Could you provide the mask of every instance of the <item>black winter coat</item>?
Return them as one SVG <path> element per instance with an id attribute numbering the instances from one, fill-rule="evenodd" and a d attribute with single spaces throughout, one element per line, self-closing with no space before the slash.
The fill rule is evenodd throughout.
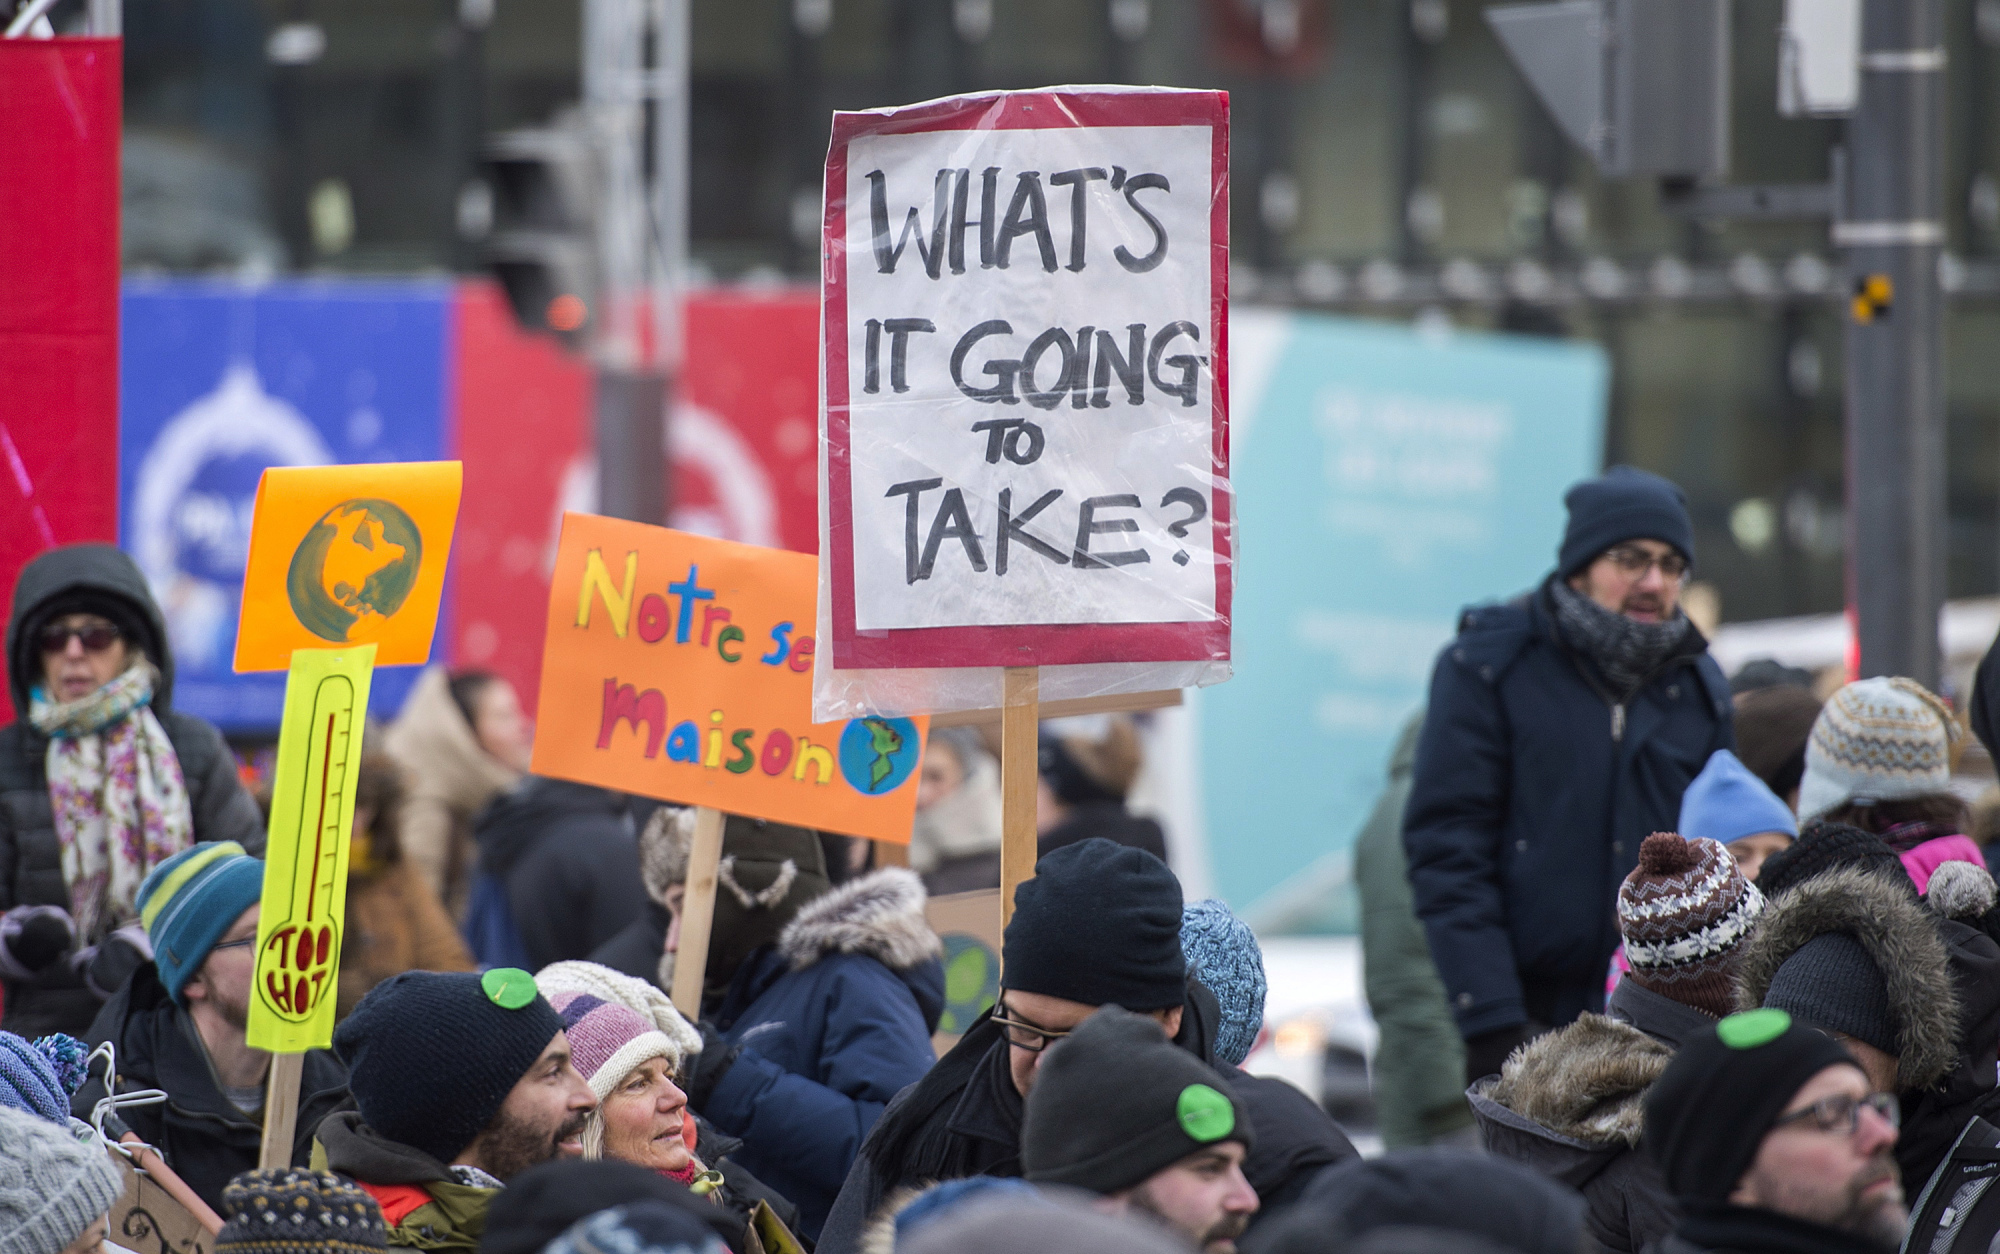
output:
<path id="1" fill-rule="evenodd" d="M 1471 608 L 1435 666 L 1403 834 L 1416 907 L 1461 1033 L 1468 1038 L 1535 1020 L 1554 1027 L 1602 1007 L 1608 962 L 1620 941 L 1615 914 L 1616 894 L 1647 834 L 1676 830 L 1682 794 L 1716 749 L 1733 748 L 1732 708 L 1726 681 L 1698 633 L 1623 702 L 1610 695 L 1591 664 L 1571 651 L 1556 633 L 1546 585 L 1519 602 Z"/>
<path id="2" fill-rule="evenodd" d="M 237 776 L 235 760 L 217 729 L 202 719 L 171 709 L 174 670 L 165 624 L 140 573 L 129 557 L 108 545 L 79 545 L 49 553 L 22 573 L 6 634 L 9 688 L 18 717 L 28 709 L 30 689 L 40 682 L 40 658 L 36 638 L 58 602 L 78 593 L 114 596 L 125 603 L 127 620 L 140 626 L 140 645 L 162 676 L 150 705 L 171 740 L 185 780 L 196 841 L 236 840 L 254 855 L 262 855 L 266 832 L 259 811 Z M 70 906 L 48 789 L 45 763 L 50 740 L 22 718 L 0 730 L 0 913 L 18 906 Z M 30 1037 L 58 1030 L 81 1036 L 103 1004 L 67 961 L 57 961 L 33 979 L 5 983 L 5 1029 Z"/>
<path id="3" fill-rule="evenodd" d="M 164 1103 L 123 1108 L 117 1116 L 124 1126 L 160 1150 L 168 1163 L 204 1201 L 221 1213 L 221 1191 L 232 1177 L 257 1168 L 263 1125 L 231 1104 L 222 1092 L 191 1019 L 169 998 L 152 965 L 146 963 L 102 1009 L 87 1038 L 92 1048 L 108 1039 L 115 1044 L 121 1093 L 158 1087 L 171 1095 Z M 307 1166 L 318 1122 L 347 1101 L 347 1071 L 330 1051 L 315 1050 L 305 1053 L 291 1165 Z M 101 1065 L 73 1098 L 72 1113 L 85 1120 L 104 1091 Z"/>
<path id="4" fill-rule="evenodd" d="M 637 846 L 627 797 L 585 784 L 533 776 L 493 800 L 474 820 L 474 834 L 480 850 L 479 870 L 503 882 L 516 926 L 535 971 L 556 961 L 585 959 L 644 913 L 647 901 L 639 869 Z"/>

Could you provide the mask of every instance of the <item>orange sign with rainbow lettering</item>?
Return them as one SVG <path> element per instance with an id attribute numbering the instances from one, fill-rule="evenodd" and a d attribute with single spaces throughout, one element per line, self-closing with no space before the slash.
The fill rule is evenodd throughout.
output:
<path id="1" fill-rule="evenodd" d="M 237 672 L 288 670 L 293 650 L 376 643 L 378 665 L 421 664 L 429 660 L 462 485 L 461 463 L 453 461 L 269 468 L 261 476 L 255 503 L 234 662 Z"/>
<path id="2" fill-rule="evenodd" d="M 550 593 L 533 762 L 533 771 L 670 801 L 879 840 L 909 841 L 927 718 L 882 716 L 813 724 L 811 702 L 817 562 L 809 555 L 740 544 L 623 520 L 568 512 L 565 517 Z"/>

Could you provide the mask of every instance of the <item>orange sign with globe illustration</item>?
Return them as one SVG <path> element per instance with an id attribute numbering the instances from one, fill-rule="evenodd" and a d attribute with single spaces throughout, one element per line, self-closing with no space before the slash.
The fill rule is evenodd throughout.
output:
<path id="1" fill-rule="evenodd" d="M 420 664 L 429 660 L 462 484 L 462 469 L 458 461 L 267 468 L 258 486 L 234 663 L 238 672 L 285 670 L 294 649 L 375 643 L 380 665 Z"/>

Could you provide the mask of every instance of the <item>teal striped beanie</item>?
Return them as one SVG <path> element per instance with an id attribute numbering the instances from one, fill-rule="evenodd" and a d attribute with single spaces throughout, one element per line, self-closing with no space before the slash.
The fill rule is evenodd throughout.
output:
<path id="1" fill-rule="evenodd" d="M 142 923 L 154 947 L 154 959 L 162 984 L 177 1004 L 184 1004 L 182 988 L 199 970 L 213 946 L 244 911 L 261 900 L 264 862 L 249 856 L 237 841 L 201 842 L 159 864 L 144 878 L 136 898 Z"/>

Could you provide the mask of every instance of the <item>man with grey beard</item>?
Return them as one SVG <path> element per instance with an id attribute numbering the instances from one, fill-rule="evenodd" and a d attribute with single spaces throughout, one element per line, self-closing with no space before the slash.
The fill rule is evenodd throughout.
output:
<path id="1" fill-rule="evenodd" d="M 153 956 L 104 1006 L 89 1030 L 89 1043 L 114 1042 L 120 1091 L 159 1088 L 170 1095 L 165 1103 L 125 1108 L 106 1125 L 108 1130 L 131 1132 L 158 1148 L 193 1190 L 219 1212 L 223 1187 L 235 1175 L 258 1167 L 270 1054 L 245 1042 L 264 865 L 234 842 L 202 842 L 159 864 L 139 886 L 136 901 Z M 305 1055 L 292 1165 L 307 1165 L 313 1127 L 345 1099 L 346 1071 L 330 1052 L 318 1049 Z M 86 1120 L 105 1089 L 101 1066 L 74 1098 L 72 1113 Z"/>
<path id="2" fill-rule="evenodd" d="M 1909 1221 L 1894 1153 L 1900 1115 L 1894 1095 L 1877 1091 L 1860 1065 L 1834 1037 L 1794 1023 L 1784 1010 L 1767 1007 L 1730 1016 L 1683 1046 L 1645 1098 L 1644 1142 L 1686 1214 L 1660 1254 L 1691 1254 L 1728 1249 L 1736 1254 L 1880 1254 L 1898 1249 Z"/>

